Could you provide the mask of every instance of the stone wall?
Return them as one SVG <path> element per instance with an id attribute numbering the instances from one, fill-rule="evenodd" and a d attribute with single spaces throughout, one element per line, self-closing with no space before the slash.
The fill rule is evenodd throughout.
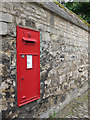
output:
<path id="1" fill-rule="evenodd" d="M 1 71 L 0 75 L 2 80 L 2 82 L 0 82 L 1 86 L 2 96 L 2 103 L 0 104 L 0 108 L 2 108 L 2 117 L 5 118 L 26 118 L 43 117 L 45 118 L 50 116 L 54 111 L 57 112 L 65 107 L 67 103 L 68 103 L 78 96 L 88 88 L 88 83 L 87 85 L 88 77 L 88 31 L 87 31 L 68 21 L 63 18 L 59 15 L 46 8 L 42 5 L 38 3 L 16 2 L 4 2 L 0 3 L 0 12 L 1 10 L 0 17 L 0 35 L 2 35 L 1 40 L 2 51 L 1 49 L 0 52 L 0 56 L 2 56 L 2 61 L 0 58 L 0 67 Z M 17 85 L 16 78 L 17 74 L 16 69 L 16 27 L 17 25 L 29 28 L 35 29 L 40 31 L 40 71 L 41 81 L 41 97 L 40 99 L 25 105 L 21 107 L 17 107 Z"/>

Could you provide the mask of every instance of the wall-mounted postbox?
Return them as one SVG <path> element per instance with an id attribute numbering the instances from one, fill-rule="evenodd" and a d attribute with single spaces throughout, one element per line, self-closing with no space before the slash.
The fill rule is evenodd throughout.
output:
<path id="1" fill-rule="evenodd" d="M 17 96 L 18 106 L 21 106 L 25 104 L 40 98 L 40 32 L 35 30 L 32 30 L 30 29 L 17 26 Z"/>

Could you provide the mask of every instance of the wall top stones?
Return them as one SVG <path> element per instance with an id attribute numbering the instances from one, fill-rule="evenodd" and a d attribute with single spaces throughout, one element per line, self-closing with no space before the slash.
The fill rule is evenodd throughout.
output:
<path id="1" fill-rule="evenodd" d="M 42 2 L 39 4 L 43 5 L 41 6 L 51 11 L 52 12 L 53 12 L 58 15 L 67 20 L 68 21 L 72 22 L 73 23 L 81 28 L 83 28 L 85 30 L 90 32 L 90 24 L 85 21 L 77 15 L 62 5 L 58 2 L 59 1 L 54 0 L 54 2 Z"/>
<path id="2" fill-rule="evenodd" d="M 13 2 L 36 2 L 42 6 L 43 7 L 51 11 L 52 12 L 53 12 L 66 20 L 71 22 L 72 23 L 73 23 L 81 28 L 83 28 L 85 30 L 90 32 L 90 24 L 88 23 L 80 17 L 68 9 L 62 5 L 56 0 L 13 0 Z M 3 16 L 0 12 L 0 21 L 8 22 L 12 22 L 12 16 L 8 14 L 3 13 Z M 2 0 L 2 2 L 7 2 L 7 0 Z M 12 0 L 8 0 L 8 2 L 12 2 Z"/>

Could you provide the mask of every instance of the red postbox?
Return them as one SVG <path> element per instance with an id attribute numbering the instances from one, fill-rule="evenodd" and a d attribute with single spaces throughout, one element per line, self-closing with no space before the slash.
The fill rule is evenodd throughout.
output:
<path id="1" fill-rule="evenodd" d="M 32 29 L 25 28 L 18 26 L 17 27 L 17 98 L 18 106 L 21 106 L 25 104 L 40 98 L 40 32 L 35 30 L 30 30 Z"/>

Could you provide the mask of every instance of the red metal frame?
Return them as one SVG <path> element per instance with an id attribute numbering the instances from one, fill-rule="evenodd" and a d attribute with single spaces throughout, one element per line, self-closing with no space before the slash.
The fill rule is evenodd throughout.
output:
<path id="1" fill-rule="evenodd" d="M 17 53 L 17 105 L 20 106 L 21 106 L 28 103 L 38 99 L 40 98 L 40 32 L 38 31 L 27 28 L 22 28 L 24 27 L 17 26 L 17 39 L 16 43 Z M 32 65 L 33 63 L 33 68 L 27 69 L 27 58 L 26 56 L 28 55 L 32 55 L 33 56 L 32 63 L 33 61 Z M 32 40 L 30 41 L 34 40 L 33 43 L 29 44 L 31 43 L 24 43 L 26 42 L 22 40 L 24 36 L 24 38 L 31 37 L 26 40 Z M 30 32 L 30 36 L 27 36 L 27 33 Z M 25 80 L 21 80 L 21 78 L 23 78 L 24 76 Z M 24 56 L 24 58 L 21 57 L 22 53 Z M 26 100 L 22 100 L 22 98 L 24 99 Z"/>

